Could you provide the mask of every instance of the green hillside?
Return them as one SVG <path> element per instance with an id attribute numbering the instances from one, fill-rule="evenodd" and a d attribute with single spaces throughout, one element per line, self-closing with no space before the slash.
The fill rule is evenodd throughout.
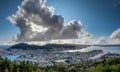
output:
<path id="1" fill-rule="evenodd" d="M 26 63 L 25 61 L 21 62 L 11 61 L 6 58 L 4 59 L 0 57 L 0 72 L 120 72 L 120 58 L 114 58 L 98 62 L 86 62 L 73 65 L 64 65 L 52 66 L 42 67 L 40 66 L 36 63 L 33 64 L 33 63 L 27 61 Z"/>

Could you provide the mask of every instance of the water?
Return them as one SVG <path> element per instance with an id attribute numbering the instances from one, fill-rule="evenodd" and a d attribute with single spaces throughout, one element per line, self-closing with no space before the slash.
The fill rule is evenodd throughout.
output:
<path id="1" fill-rule="evenodd" d="M 9 60 L 13 61 L 20 55 L 9 55 L 7 56 L 2 57 L 5 58 L 7 57 Z"/>
<path id="2" fill-rule="evenodd" d="M 93 57 L 90 57 L 90 59 L 95 59 L 101 57 L 103 55 L 108 53 L 108 52 L 112 53 L 116 53 L 120 54 L 120 46 L 111 47 L 107 47 L 97 46 L 91 46 L 86 48 L 73 50 L 67 50 L 63 52 L 87 52 L 95 50 L 103 50 L 103 53 L 98 54 Z"/>
<path id="3" fill-rule="evenodd" d="M 9 55 L 7 56 L 3 56 L 3 58 L 4 58 L 8 57 L 7 58 L 12 61 L 16 59 L 19 55 Z M 9 45 L 0 45 L 0 48 L 5 48 L 6 49 L 12 46 L 12 44 L 7 44 Z"/>
<path id="4" fill-rule="evenodd" d="M 94 50 L 103 50 L 104 53 L 109 53 L 107 52 L 114 53 L 119 53 L 120 55 L 120 47 L 107 47 L 95 46 L 90 46 L 92 47 L 88 47 L 80 50 L 82 52 L 86 52 Z"/>
<path id="5" fill-rule="evenodd" d="M 114 46 L 116 47 L 111 46 L 113 47 L 110 47 L 106 46 L 108 47 L 96 46 L 91 46 L 89 47 L 80 49 L 72 50 L 67 50 L 62 52 L 88 52 L 94 50 L 103 50 L 103 53 L 98 54 L 93 57 L 90 57 L 90 59 L 95 59 L 101 57 L 103 55 L 108 53 L 108 52 L 112 53 L 116 53 L 120 54 L 120 46 Z M 10 55 L 5 57 L 7 57 L 7 58 L 13 61 L 14 60 L 19 56 L 17 55 Z M 8 48 L 12 45 L 0 45 L 0 48 Z M 59 60 L 58 59 L 58 61 L 59 61 Z M 61 61 L 61 60 L 60 59 L 60 61 Z M 62 61 L 63 61 L 63 60 L 62 59 Z"/>
<path id="6" fill-rule="evenodd" d="M 95 50 L 103 50 L 104 53 L 109 53 L 107 52 L 114 53 L 119 53 L 120 55 L 120 47 L 107 47 L 95 46 L 91 46 L 86 48 L 73 50 L 67 50 L 63 52 L 87 52 Z"/>

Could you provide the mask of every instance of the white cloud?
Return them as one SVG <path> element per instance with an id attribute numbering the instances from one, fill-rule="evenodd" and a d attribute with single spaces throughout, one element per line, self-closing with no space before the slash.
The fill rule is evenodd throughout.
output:
<path id="1" fill-rule="evenodd" d="M 70 39 L 77 38 L 79 37 L 78 33 L 79 34 L 81 30 L 81 23 L 74 20 L 70 21 L 67 26 L 62 25 L 64 24 L 64 18 L 60 15 L 54 15 L 54 8 L 50 6 L 46 6 L 45 3 L 48 1 L 46 0 L 23 0 L 23 1 L 19 7 L 18 5 L 18 11 L 14 14 L 13 15 L 8 17 L 9 21 L 18 27 L 20 31 L 20 33 L 16 35 L 15 39 L 17 40 L 15 41 L 40 41 L 44 40 L 61 39 Z"/>
<path id="2" fill-rule="evenodd" d="M 108 45 L 109 44 L 120 44 L 120 40 L 116 39 L 109 39 Z"/>
<path id="3" fill-rule="evenodd" d="M 116 39 L 120 40 L 120 28 L 119 28 L 111 34 L 110 39 Z"/>
<path id="4" fill-rule="evenodd" d="M 86 31 L 82 29 L 82 23 L 79 21 L 71 20 L 65 27 L 64 24 L 64 18 L 60 15 L 54 15 L 54 10 L 55 8 L 51 6 L 47 6 L 44 4 L 48 1 L 46 0 L 23 0 L 23 1 L 19 7 L 18 5 L 18 11 L 14 14 L 13 15 L 8 17 L 8 18 L 12 24 L 13 24 L 19 28 L 20 31 L 21 32 L 14 36 L 15 41 L 39 41 L 54 40 L 59 39 L 63 40 L 63 42 L 67 42 L 87 44 L 107 44 L 106 38 L 103 36 L 102 36 L 97 40 L 93 39 L 93 34 L 89 33 Z M 110 39 L 108 43 L 120 43 L 120 28 L 115 31 L 114 31 L 110 37 Z M 69 39 L 65 41 L 62 39 Z M 77 40 L 72 40 L 72 39 L 76 39 Z M 56 40 L 55 42 L 57 42 Z"/>
<path id="5" fill-rule="evenodd" d="M 94 44 L 101 44 L 99 45 L 103 44 L 107 44 L 107 42 L 105 36 L 101 36 L 99 39 L 94 42 Z"/>
<path id="6" fill-rule="evenodd" d="M 119 28 L 116 30 L 110 35 L 109 40 L 109 44 L 120 44 L 120 28 Z"/>

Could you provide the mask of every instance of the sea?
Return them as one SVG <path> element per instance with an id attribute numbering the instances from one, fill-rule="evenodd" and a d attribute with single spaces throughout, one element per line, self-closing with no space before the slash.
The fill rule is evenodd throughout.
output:
<path id="1" fill-rule="evenodd" d="M 93 57 L 90 58 L 94 59 L 99 58 L 101 56 L 108 53 L 116 53 L 120 54 L 120 45 L 115 45 L 111 46 L 113 45 L 107 46 L 108 45 L 104 46 L 97 45 L 99 46 L 92 46 L 85 48 L 80 49 L 68 50 L 64 50 L 64 52 L 88 52 L 94 50 L 102 50 L 104 52 L 99 54 L 98 54 Z M 13 61 L 14 60 L 19 56 L 17 55 L 10 55 L 5 57 L 7 57 L 7 58 Z M 8 48 L 13 45 L 0 45 L 0 48 Z M 4 56 L 3 58 L 5 58 Z"/>

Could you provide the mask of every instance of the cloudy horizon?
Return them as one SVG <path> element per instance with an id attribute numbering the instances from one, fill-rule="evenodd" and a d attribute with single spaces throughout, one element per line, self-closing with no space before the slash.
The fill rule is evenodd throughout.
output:
<path id="1" fill-rule="evenodd" d="M 17 42 L 23 42 L 42 41 L 60 40 L 69 39 L 67 40 L 73 39 L 72 43 L 73 42 L 77 39 L 80 40 L 77 42 L 84 44 L 120 44 L 120 22 L 117 21 L 120 21 L 116 18 L 120 18 L 119 12 L 118 9 L 120 8 L 119 1 L 115 0 L 107 1 L 109 0 L 102 1 L 102 2 L 97 0 L 94 2 L 92 3 L 93 2 L 88 3 L 88 1 L 82 1 L 84 0 L 77 1 L 79 0 L 73 1 L 74 5 L 78 3 L 79 1 L 78 6 L 74 7 L 75 6 L 68 7 L 66 2 L 65 0 L 66 5 L 63 3 L 64 7 L 66 7 L 69 11 L 69 8 L 74 10 L 74 12 L 70 14 L 71 13 L 61 13 L 64 11 L 65 12 L 63 9 L 59 9 L 63 6 L 60 7 L 60 6 L 57 7 L 58 2 L 54 0 L 50 1 L 52 2 L 45 0 L 25 0 L 19 2 L 18 9 L 10 14 L 6 16 L 7 20 L 11 21 L 7 23 L 11 23 L 15 28 L 13 29 L 17 28 L 18 31 L 15 31 L 14 34 L 9 34 L 14 38 L 10 39 L 7 40 L 9 40 Z M 82 15 L 85 11 L 89 13 L 87 13 L 88 19 L 83 17 L 87 15 Z M 101 13 L 95 10 L 93 10 L 93 9 L 100 8 Z M 70 18 L 69 19 L 63 14 L 69 14 Z M 92 9 L 87 9 L 87 5 L 92 5 L 90 8 Z M 7 36 L 3 37 L 1 35 L 0 39 L 2 40 Z M 79 5 L 80 1 L 81 2 L 85 3 L 82 5 Z M 101 3 L 105 3 L 104 6 L 101 6 Z M 86 7 L 82 8 L 82 6 L 86 6 L 84 5 L 87 4 Z M 96 7 L 96 8 L 93 7 L 91 7 L 95 5 L 97 6 Z M 108 11 L 112 11 L 109 14 Z M 91 15 L 92 14 L 94 18 L 92 18 Z M 4 29 L 2 27 L 2 29 L 4 33 Z M 98 1 L 98 6 L 96 4 L 97 4 L 97 2 L 96 1 Z M 48 4 L 53 4 L 52 6 Z M 77 7 L 78 7 L 78 9 L 74 9 Z M 114 14 L 115 13 L 119 14 L 118 15 Z M 107 8 L 109 10 L 107 11 L 106 11 Z M 59 13 L 58 14 L 56 13 L 57 11 Z M 96 19 L 97 14 L 98 14 L 98 16 Z M 79 16 L 80 14 L 82 16 L 81 17 Z M 79 13 L 79 11 L 81 12 L 81 14 Z M 96 13 L 95 15 L 94 13 L 95 11 Z M 60 12 L 61 12 L 60 15 L 59 12 Z M 88 21 L 88 22 L 85 21 L 89 20 Z M 103 12 L 102 11 L 106 10 Z M 71 15 L 73 14 L 74 16 Z M 89 19 L 90 18 L 91 16 L 91 19 Z M 115 18 L 110 18 L 113 17 Z M 9 25 L 8 28 L 9 30 Z M 95 0 L 91 0 L 93 1 Z M 92 11 L 93 13 L 91 13 Z M 97 25 L 96 23 L 97 21 Z M 89 11 L 91 12 L 88 12 Z M 114 10 L 114 13 L 113 12 Z M 102 15 L 99 15 L 100 14 Z M 107 16 L 109 17 L 106 17 Z M 98 21 L 97 19 L 98 18 Z"/>

